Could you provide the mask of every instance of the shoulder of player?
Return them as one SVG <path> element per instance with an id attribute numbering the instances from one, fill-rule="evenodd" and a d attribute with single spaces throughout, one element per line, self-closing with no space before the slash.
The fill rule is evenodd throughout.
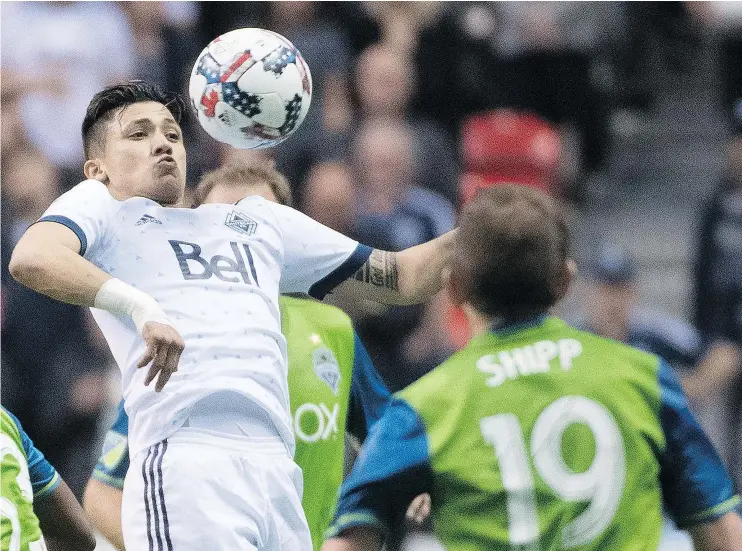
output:
<path id="1" fill-rule="evenodd" d="M 0 407 L 0 418 L 2 422 L 2 431 L 10 436 L 15 440 L 20 441 L 22 428 L 17 418 L 3 407 Z"/>
<path id="2" fill-rule="evenodd" d="M 660 358 L 656 355 L 616 340 L 600 336 L 590 332 L 570 327 L 574 333 L 572 337 L 580 341 L 583 345 L 599 346 L 604 350 L 609 357 L 621 358 L 635 365 L 646 365 L 656 367 L 659 363 Z"/>
<path id="3" fill-rule="evenodd" d="M 308 295 L 281 295 L 279 298 L 279 304 L 284 315 L 289 315 L 293 314 L 305 316 L 311 316 L 312 322 L 323 329 L 339 329 L 346 330 L 353 327 L 350 317 L 342 310 L 335 306 L 321 302 Z"/>
<path id="4" fill-rule="evenodd" d="M 121 203 L 111 195 L 106 185 L 98 180 L 90 179 L 86 179 L 75 186 L 67 193 L 73 193 L 84 194 L 88 196 L 92 196 L 98 198 L 103 201 L 110 201 L 111 205 Z"/>
<path id="5" fill-rule="evenodd" d="M 450 357 L 408 386 L 396 393 L 394 396 L 402 399 L 414 408 L 418 404 L 423 404 L 432 396 L 439 398 L 443 396 L 451 396 L 453 389 L 460 388 L 462 376 L 462 364 L 471 363 L 473 352 L 468 346 L 451 355 Z"/>
<path id="6" fill-rule="evenodd" d="M 80 210 L 99 212 L 109 210 L 112 214 L 118 211 L 118 210 L 123 203 L 114 198 L 110 193 L 106 185 L 97 180 L 89 179 L 79 183 L 58 197 L 52 204 L 52 206 L 62 204 L 73 204 Z"/>

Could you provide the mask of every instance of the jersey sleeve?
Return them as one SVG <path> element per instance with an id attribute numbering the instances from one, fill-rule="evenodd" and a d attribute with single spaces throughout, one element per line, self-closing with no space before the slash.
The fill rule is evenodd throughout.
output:
<path id="1" fill-rule="evenodd" d="M 667 444 L 660 457 L 660 480 L 665 504 L 669 513 L 680 528 L 686 528 L 697 524 L 711 521 L 735 509 L 742 503 L 739 496 L 735 494 L 734 485 L 721 459 L 691 412 L 680 384 L 672 369 L 665 361 L 660 360 L 659 381 L 661 389 L 661 401 L 660 420 Z"/>
<path id="2" fill-rule="evenodd" d="M 307 293 L 320 300 L 339 284 L 354 274 L 366 261 L 371 253 L 372 249 L 318 222 L 296 210 L 282 205 L 271 204 L 283 236 L 284 250 L 284 263 L 280 286 L 280 293 Z"/>
<path id="3" fill-rule="evenodd" d="M 93 478 L 114 488 L 123 489 L 124 479 L 129 466 L 128 431 L 128 417 L 124 410 L 122 401 L 119 405 L 118 416 L 106 436 L 101 454 L 93 470 Z"/>
<path id="4" fill-rule="evenodd" d="M 105 185 L 97 180 L 85 180 L 55 200 L 38 221 L 56 222 L 65 226 L 74 232 L 80 242 L 80 255 L 88 259 L 92 258 L 105 237 L 106 229 L 113 222 L 118 203 L 109 193 Z"/>
<path id="5" fill-rule="evenodd" d="M 29 476 L 31 483 L 34 497 L 38 497 L 46 495 L 52 492 L 58 485 L 60 481 L 59 475 L 52 465 L 47 461 L 42 452 L 35 447 L 31 439 L 23 429 L 18 419 L 11 413 L 6 411 L 16 425 L 28 464 Z"/>
<path id="6" fill-rule="evenodd" d="M 418 495 L 430 491 L 432 484 L 432 470 L 430 465 L 427 436 L 422 421 L 418 415 L 405 401 L 395 398 L 386 409 L 381 419 L 373 426 L 350 475 L 343 484 L 335 517 L 325 537 L 335 537 L 348 528 L 360 526 L 374 527 L 385 534 L 401 521 L 411 501 Z"/>
<path id="7" fill-rule="evenodd" d="M 351 391 L 348 418 L 348 431 L 363 442 L 372 426 L 382 417 L 384 410 L 391 400 L 391 395 L 382 378 L 374 366 L 369 355 L 357 334 L 354 331 L 354 362 L 352 374 Z"/>

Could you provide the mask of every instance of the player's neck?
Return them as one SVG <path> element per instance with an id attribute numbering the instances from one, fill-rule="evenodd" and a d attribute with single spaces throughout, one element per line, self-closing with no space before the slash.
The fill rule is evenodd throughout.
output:
<path id="1" fill-rule="evenodd" d="M 469 304 L 463 304 L 462 309 L 468 322 L 473 337 L 489 330 L 495 320 L 493 317 L 485 316 L 480 313 Z"/>
<path id="2" fill-rule="evenodd" d="M 462 308 L 469 324 L 473 336 L 475 336 L 493 330 L 493 328 L 503 328 L 529 322 L 544 316 L 547 312 L 529 311 L 525 311 L 514 317 L 492 316 L 487 316 L 481 313 L 468 304 L 463 304 Z"/>

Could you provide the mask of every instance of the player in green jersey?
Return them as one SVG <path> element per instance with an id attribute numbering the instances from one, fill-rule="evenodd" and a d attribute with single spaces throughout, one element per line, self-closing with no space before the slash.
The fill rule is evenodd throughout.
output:
<path id="1" fill-rule="evenodd" d="M 660 538 L 663 506 L 681 527 L 689 529 L 698 550 L 742 550 L 742 521 L 735 511 L 741 502 L 721 461 L 690 412 L 679 383 L 668 365 L 656 356 L 574 329 L 546 312 L 564 296 L 570 282 L 569 233 L 563 215 L 548 196 L 526 187 L 496 186 L 481 192 L 463 211 L 448 287 L 454 301 L 463 306 L 475 335 L 464 349 L 397 395 L 369 435 L 352 473 L 344 483 L 336 517 L 322 551 L 379 550 L 384 533 L 398 521 L 412 497 L 426 491 L 431 492 L 434 530 L 448 551 L 501 550 L 657 550 Z"/>
<path id="2" fill-rule="evenodd" d="M 0 406 L 0 551 L 44 551 L 48 548 L 53 551 L 66 549 L 83 551 L 94 549 L 96 544 L 92 529 L 81 508 L 71 491 L 26 434 L 17 418 L 4 408 Z"/>
<path id="3" fill-rule="evenodd" d="M 295 461 L 302 468 L 304 476 L 304 493 L 302 502 L 316 551 L 320 548 L 323 535 L 332 520 L 342 482 L 346 430 L 362 441 L 369 427 L 379 418 L 390 397 L 389 393 L 353 329 L 349 317 L 339 309 L 310 299 L 282 296 L 279 300 L 282 328 L 287 341 L 288 379 L 296 445 Z M 121 403 L 118 417 L 107 436 L 103 451 L 86 490 L 84 501 L 86 510 L 100 531 L 119 548 L 123 549 L 120 508 L 124 478 L 129 465 L 127 440 L 128 420 Z M 262 189 L 247 190 L 242 186 L 229 184 L 254 179 L 245 170 L 226 167 L 205 176 L 194 197 L 195 205 L 208 202 L 234 202 L 249 193 L 259 193 L 268 199 L 285 204 L 290 204 L 290 190 L 278 180 Z"/>

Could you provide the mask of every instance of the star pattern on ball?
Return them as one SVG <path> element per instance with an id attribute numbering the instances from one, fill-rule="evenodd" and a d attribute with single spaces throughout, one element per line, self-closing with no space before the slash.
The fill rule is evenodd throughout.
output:
<path id="1" fill-rule="evenodd" d="M 271 71 L 278 75 L 281 75 L 285 67 L 290 64 L 295 63 L 296 59 L 296 54 L 290 49 L 281 45 L 263 58 L 264 71 Z"/>
<path id="2" fill-rule="evenodd" d="M 260 104 L 262 97 L 245 92 L 239 89 L 236 82 L 226 82 L 222 84 L 222 90 L 223 100 L 234 109 L 248 117 L 253 117 L 261 112 Z"/>
<path id="3" fill-rule="evenodd" d="M 212 56 L 208 53 L 205 53 L 200 59 L 196 70 L 197 74 L 201 74 L 207 79 L 207 83 L 212 84 L 220 82 L 220 66 Z"/>
<path id="4" fill-rule="evenodd" d="M 293 130 L 297 123 L 302 103 L 302 98 L 297 94 L 285 105 L 286 115 L 286 119 L 279 129 L 281 135 L 285 135 Z"/>

